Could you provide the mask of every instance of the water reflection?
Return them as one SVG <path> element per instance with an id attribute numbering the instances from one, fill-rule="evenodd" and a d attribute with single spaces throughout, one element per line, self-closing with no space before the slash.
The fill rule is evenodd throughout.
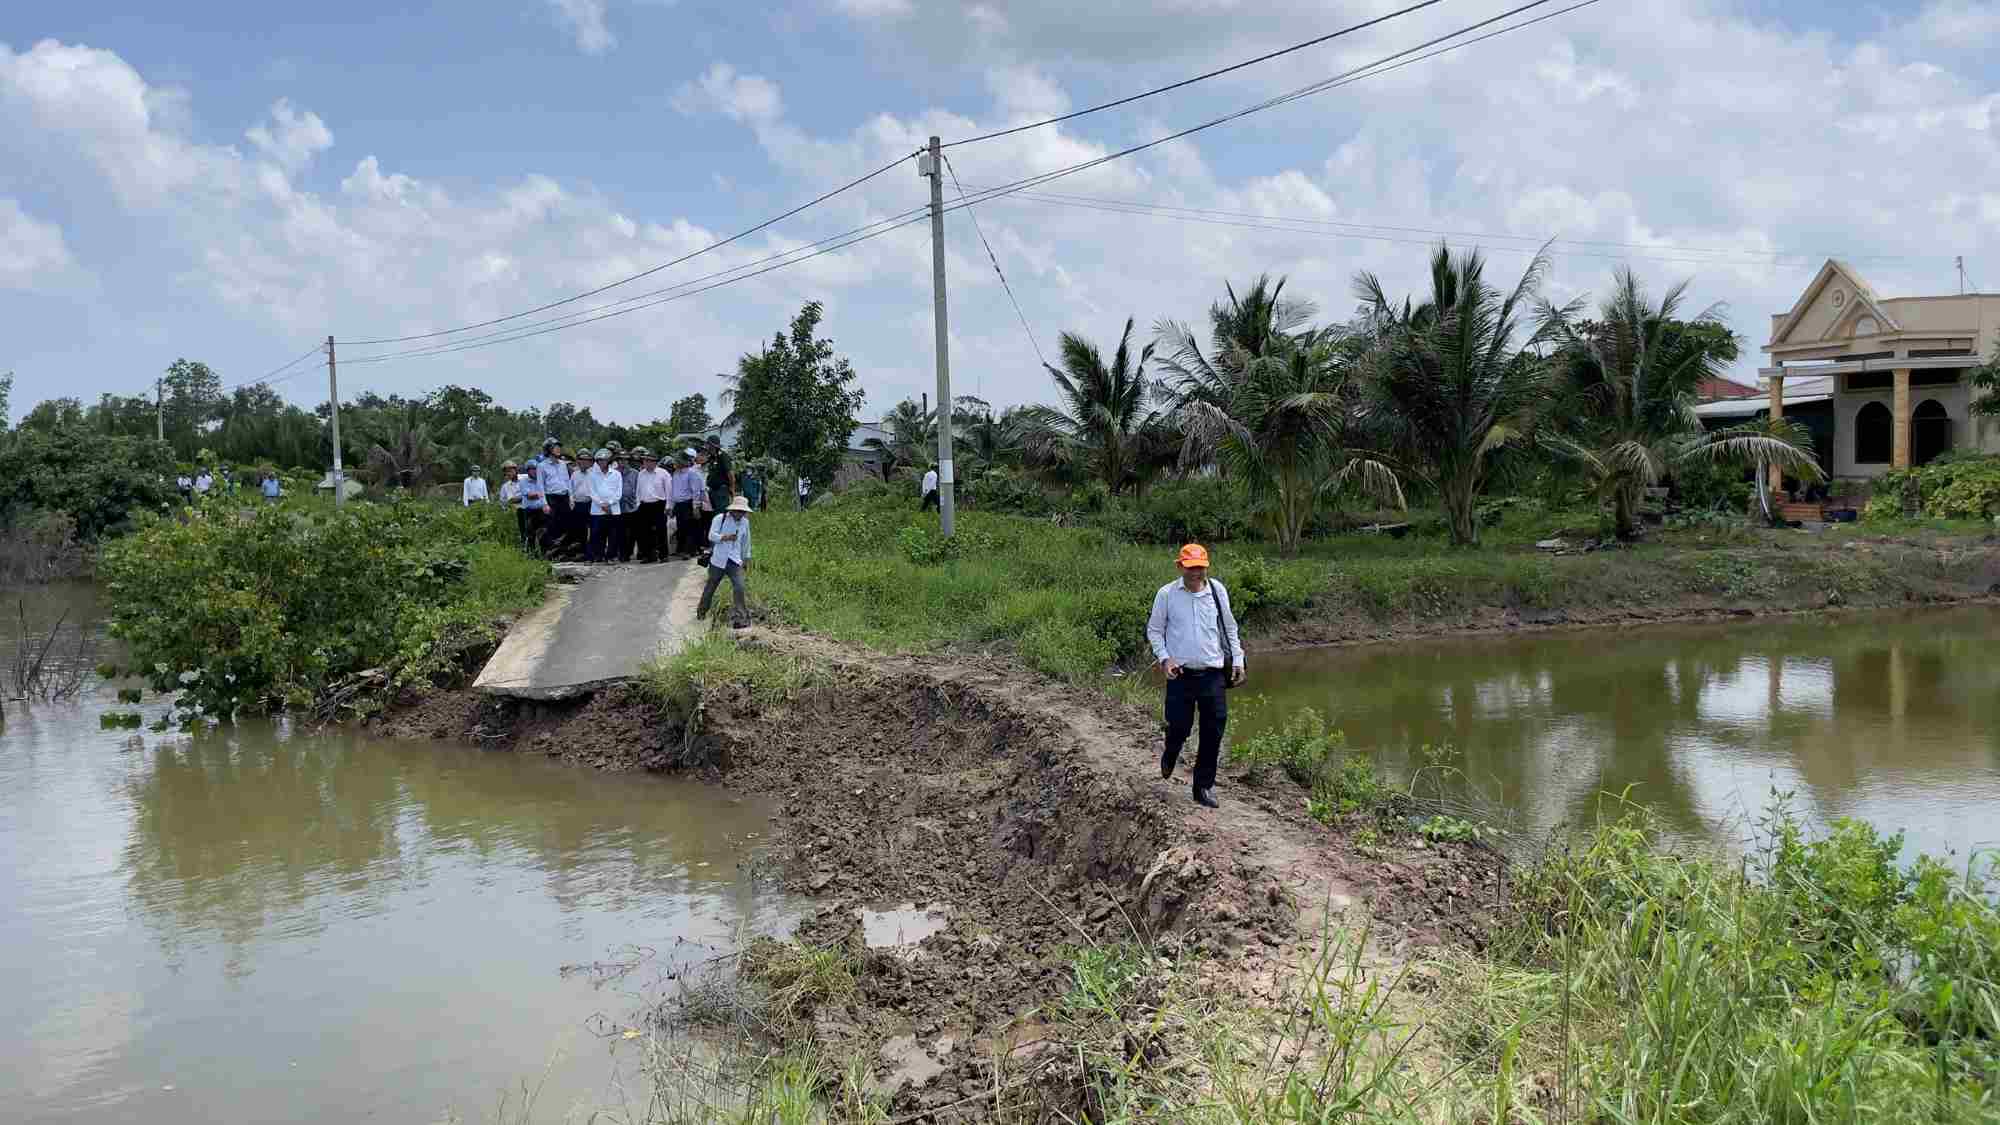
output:
<path id="1" fill-rule="evenodd" d="M 1450 640 L 1273 655 L 1259 662 L 1260 689 L 1275 703 L 1262 722 L 1308 703 L 1330 713 L 1354 746 L 1376 748 L 1407 771 L 1419 760 L 1416 748 L 1450 742 L 1472 789 L 1519 813 L 1531 828 L 1593 819 L 1605 793 L 1631 792 L 1688 834 L 1732 836 L 1767 808 L 1771 787 L 1795 791 L 1810 814 L 1861 816 L 1910 830 L 1913 846 L 1961 851 L 2000 836 L 2000 669 L 1988 657 L 2000 611 L 1979 607 L 1875 617 Z"/>
<path id="2" fill-rule="evenodd" d="M 15 1018 L 0 1025 L 0 1101 L 8 1121 L 436 1120 L 448 1111 L 478 1120 L 501 1090 L 538 1075 L 562 1048 L 541 1105 L 603 1104 L 612 1070 L 582 1027 L 594 1011 L 623 1011 L 625 1000 L 556 971 L 637 942 L 663 951 L 655 971 L 730 944 L 743 932 L 788 929 L 792 905 L 755 888 L 744 867 L 772 810 L 719 791 L 646 776 L 597 774 L 530 756 L 382 740 L 358 731 L 311 732 L 252 722 L 192 737 L 99 729 L 97 715 L 115 708 L 114 685 L 99 685 L 78 704 L 7 709 L 0 745 L 0 988 Z M 150 694 L 139 708 L 150 722 L 167 708 Z"/>

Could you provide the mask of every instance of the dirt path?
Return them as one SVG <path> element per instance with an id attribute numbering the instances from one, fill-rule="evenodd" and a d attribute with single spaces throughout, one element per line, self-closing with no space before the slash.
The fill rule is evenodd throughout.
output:
<path id="1" fill-rule="evenodd" d="M 1282 778 L 1258 789 L 1225 770 L 1215 811 L 1191 803 L 1185 769 L 1170 783 L 1157 776 L 1158 722 L 1142 710 L 1024 673 L 999 661 L 879 655 L 792 633 L 753 628 L 738 639 L 807 661 L 815 683 L 789 704 L 770 710 L 727 690 L 706 700 L 701 730 L 726 785 L 777 799 L 770 855 L 785 886 L 818 904 L 797 930 L 804 943 L 848 948 L 862 968 L 854 998 L 818 1012 L 816 1037 L 838 1057 L 916 1043 L 927 1077 L 896 1095 L 899 1111 L 944 1107 L 992 1082 L 994 1058 L 1027 1049 L 1043 1012 L 1069 988 L 1075 949 L 1135 942 L 1168 957 L 1192 956 L 1209 988 L 1269 1000 L 1308 964 L 1326 923 L 1370 927 L 1377 962 L 1437 941 L 1482 942 L 1503 878 L 1493 856 L 1460 846 L 1356 848 L 1352 825 L 1323 826 L 1304 816 L 1301 791 Z M 582 702 L 535 706 L 440 695 L 390 721 L 396 734 L 464 738 L 615 768 L 657 768 L 687 734 L 619 687 Z M 912 948 L 870 948 L 862 911 L 934 906 L 948 922 Z M 881 1059 L 877 1077 L 893 1083 L 910 1060 Z"/>

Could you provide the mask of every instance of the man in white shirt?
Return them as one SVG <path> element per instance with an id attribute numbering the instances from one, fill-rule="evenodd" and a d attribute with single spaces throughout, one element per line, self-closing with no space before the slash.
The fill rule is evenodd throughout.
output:
<path id="1" fill-rule="evenodd" d="M 499 501 L 504 508 L 513 511 L 517 520 L 517 530 L 524 551 L 532 552 L 529 515 L 523 504 L 523 483 L 519 475 L 519 466 L 513 460 L 506 460 L 502 467 L 503 480 L 498 493 Z"/>
<path id="2" fill-rule="evenodd" d="M 637 509 L 634 519 L 638 560 L 643 563 L 659 563 L 666 548 L 666 511 L 673 483 L 670 475 L 658 466 L 658 460 L 648 448 L 642 446 L 633 449 L 633 456 L 641 466 L 636 474 L 636 485 L 633 491 Z"/>
<path id="3" fill-rule="evenodd" d="M 206 467 L 199 470 L 193 485 L 193 489 L 196 495 L 205 497 L 213 489 L 214 479 Z"/>
<path id="4" fill-rule="evenodd" d="M 591 499 L 590 529 L 587 550 L 587 561 L 597 563 L 614 561 L 613 554 L 622 497 L 622 475 L 611 463 L 611 451 L 607 448 L 599 448 L 595 455 L 595 464 L 587 474 Z"/>
<path id="5" fill-rule="evenodd" d="M 936 468 L 930 468 L 923 476 L 921 486 L 922 497 L 920 505 L 920 511 L 936 508 L 940 506 L 939 485 L 939 476 Z"/>
<path id="6" fill-rule="evenodd" d="M 797 480 L 797 502 L 799 510 L 803 510 L 807 507 L 811 488 L 809 479 L 802 474 Z"/>
<path id="7" fill-rule="evenodd" d="M 1166 678 L 1165 745 L 1161 761 L 1161 777 L 1170 781 L 1178 758 L 1199 712 L 1199 741 L 1192 786 L 1193 801 L 1209 808 L 1219 807 L 1212 792 L 1227 715 L 1226 688 L 1242 682 L 1245 676 L 1244 651 L 1226 589 L 1207 577 L 1210 559 L 1203 545 L 1189 543 L 1177 555 L 1182 578 L 1162 587 L 1156 594 L 1147 627 L 1149 645 Z"/>
<path id="8" fill-rule="evenodd" d="M 478 465 L 473 465 L 469 474 L 462 483 L 462 506 L 468 507 L 475 503 L 484 503 L 490 500 L 488 483 L 483 476 L 483 468 Z"/>
<path id="9" fill-rule="evenodd" d="M 751 556 L 750 507 L 746 498 L 739 495 L 731 499 L 727 509 L 715 516 L 707 537 L 712 547 L 706 584 L 697 608 L 697 621 L 706 617 L 719 584 L 725 576 L 732 582 L 732 628 L 745 628 L 750 622 L 745 579 Z"/>

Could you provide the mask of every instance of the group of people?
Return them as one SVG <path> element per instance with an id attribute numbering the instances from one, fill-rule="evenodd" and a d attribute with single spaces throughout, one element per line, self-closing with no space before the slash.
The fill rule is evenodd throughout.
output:
<path id="1" fill-rule="evenodd" d="M 729 578 L 734 596 L 732 619 L 739 627 L 748 621 L 744 576 L 750 560 L 748 513 L 765 505 L 764 481 L 753 470 L 739 476 L 718 438 L 710 437 L 702 448 L 686 448 L 663 458 L 642 445 L 628 451 L 615 442 L 569 456 L 558 438 L 546 439 L 541 453 L 524 464 L 505 462 L 497 501 L 515 511 L 523 549 L 552 558 L 579 559 L 593 563 L 634 562 L 652 564 L 709 554 L 709 574 L 699 611 L 705 614 L 722 579 Z M 461 489 L 463 505 L 493 502 L 480 466 L 473 466 Z"/>
<path id="2" fill-rule="evenodd" d="M 176 488 L 185 504 L 208 497 L 211 493 L 234 494 L 239 490 L 239 483 L 228 468 L 221 468 L 219 476 L 205 466 L 201 466 L 192 474 L 181 472 L 176 479 Z M 275 502 L 283 496 L 282 482 L 274 470 L 265 469 L 258 472 L 257 489 L 267 502 Z"/>

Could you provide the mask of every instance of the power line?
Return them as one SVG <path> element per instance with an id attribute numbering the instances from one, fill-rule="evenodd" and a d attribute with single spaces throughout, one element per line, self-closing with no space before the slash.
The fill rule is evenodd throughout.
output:
<path id="1" fill-rule="evenodd" d="M 978 222 L 975 211 L 968 207 L 967 213 L 996 273 L 1014 308 L 1039 362 L 1047 367 L 1047 361 L 1040 348 L 1037 338 L 1026 320 L 1019 303 L 998 262 L 995 254 Z M 961 199 L 965 198 L 965 190 L 947 156 L 944 161 L 947 170 L 950 174 Z"/>
<path id="2" fill-rule="evenodd" d="M 338 341 L 351 346 L 402 343 L 441 337 L 512 321 L 593 296 L 666 269 L 728 245 L 772 226 L 885 173 L 910 158 L 906 155 L 763 222 L 676 258 L 596 288 L 509 315 L 447 329 L 395 337 Z"/>
<path id="3" fill-rule="evenodd" d="M 925 213 L 927 207 L 916 207 L 877 221 L 757 259 L 657 289 L 524 325 L 518 325 L 491 333 L 394 352 L 350 358 L 349 363 L 369 362 L 429 354 L 471 343 L 499 340 L 526 329 L 554 325 L 567 328 L 565 321 L 588 322 L 579 319 L 601 311 L 639 302 L 753 268 L 757 266 L 795 256 L 812 249 Z"/>
<path id="4" fill-rule="evenodd" d="M 919 216 L 821 248 L 809 254 L 683 292 L 584 319 L 535 330 L 523 330 L 478 342 L 455 342 L 435 346 L 429 349 L 367 357 L 344 362 L 349 364 L 379 362 L 408 358 L 419 358 L 462 351 L 525 339 L 624 315 L 719 288 L 804 262 L 927 220 L 925 216 Z"/>
<path id="5" fill-rule="evenodd" d="M 944 144 L 943 148 L 989 140 L 1064 122 L 1169 92 L 1306 49 L 1435 5 L 1444 0 L 1423 0 L 1418 3 L 1278 50 L 1143 92 L 1034 122 L 1006 128 Z"/>
<path id="6" fill-rule="evenodd" d="M 1012 193 L 1021 198 L 1081 206 L 1166 212 L 1191 216 L 1307 224 L 1349 231 L 1382 231 L 1483 240 L 1505 240 L 1531 242 L 1538 247 L 1548 240 L 1541 236 L 1502 234 L 1368 223 L 1163 204 L 1090 195 L 1028 191 Z M 1804 251 L 1765 251 L 1743 248 L 1703 247 L 1658 243 L 1641 243 L 1606 240 L 1556 238 L 1554 242 L 1567 245 L 1596 246 L 1665 251 L 1677 254 L 1735 255 L 1737 259 L 1779 260 L 1835 257 L 1847 260 L 1907 260 L 1909 255 L 1852 255 Z M 1673 259 L 1664 260 L 1730 262 L 1730 257 Z M 1378 238 L 1371 234 L 1351 233 L 1349 238 Z"/>
<path id="7" fill-rule="evenodd" d="M 258 378 L 234 383 L 218 388 L 218 392 L 225 392 L 262 383 L 284 382 L 306 372 L 301 371 L 281 378 L 276 377 L 310 357 L 322 353 L 324 345 L 316 343 L 302 354 Z"/>
<path id="8" fill-rule="evenodd" d="M 981 202 L 1048 183 L 1178 139 L 1328 90 L 1385 74 L 1406 66 L 1531 26 L 1592 5 L 1601 0 L 1587 0 L 1435 50 L 1426 50 L 1546 4 L 1552 0 L 1531 0 L 1512 9 L 1358 67 L 1196 125 L 1102 156 L 976 193 L 977 199 L 960 201 L 945 210 L 955 210 Z"/>

